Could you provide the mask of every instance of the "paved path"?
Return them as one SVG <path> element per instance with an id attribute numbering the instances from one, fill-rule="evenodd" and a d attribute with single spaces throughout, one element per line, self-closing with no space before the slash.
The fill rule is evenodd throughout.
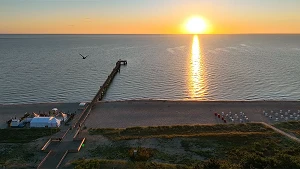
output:
<path id="1" fill-rule="evenodd" d="M 63 151 L 55 152 L 57 151 L 52 151 L 49 155 L 47 159 L 45 161 L 38 169 L 55 169 L 57 167 L 58 163 L 64 154 L 64 152 Z"/>
<path id="2" fill-rule="evenodd" d="M 51 150 L 51 152 L 49 155 L 42 164 L 37 168 L 40 169 L 55 169 L 64 155 L 67 150 L 76 150 L 80 146 L 81 140 L 75 141 L 74 142 L 73 137 L 76 132 L 75 128 L 67 132 L 65 136 L 60 143 L 59 141 L 51 142 L 50 145 L 46 148 L 49 150 Z"/>
<path id="3" fill-rule="evenodd" d="M 300 143 L 300 139 L 285 132 L 271 125 L 264 122 L 260 122 L 267 127 L 268 127 L 281 134 L 299 143 Z"/>

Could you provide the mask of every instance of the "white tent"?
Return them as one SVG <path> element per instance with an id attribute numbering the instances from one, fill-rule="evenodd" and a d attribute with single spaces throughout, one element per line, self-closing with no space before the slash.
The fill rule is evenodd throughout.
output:
<path id="1" fill-rule="evenodd" d="M 60 125 L 60 121 L 57 119 L 53 117 L 35 117 L 31 120 L 30 125 L 30 127 L 59 127 Z"/>

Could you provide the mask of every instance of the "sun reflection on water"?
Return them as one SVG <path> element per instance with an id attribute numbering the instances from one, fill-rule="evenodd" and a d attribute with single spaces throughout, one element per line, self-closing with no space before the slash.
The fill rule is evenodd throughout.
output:
<path id="1" fill-rule="evenodd" d="M 202 55 L 201 54 L 201 50 L 198 35 L 194 35 L 193 40 L 193 42 L 191 52 L 191 56 L 189 68 L 189 87 L 190 97 L 193 99 L 199 99 L 203 100 L 205 95 L 207 95 L 206 88 L 205 79 L 205 75 L 204 77 L 205 72 Z"/>

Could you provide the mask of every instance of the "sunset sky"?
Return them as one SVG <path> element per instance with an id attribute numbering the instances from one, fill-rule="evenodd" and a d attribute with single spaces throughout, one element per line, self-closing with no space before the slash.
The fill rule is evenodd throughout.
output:
<path id="1" fill-rule="evenodd" d="M 253 33 L 300 33 L 300 0 L 0 0 L 0 33 L 3 34 L 99 34 L 166 34 L 189 33 L 183 28 L 188 19 L 194 16 L 198 16 L 204 19 L 207 25 L 207 29 L 205 33 L 228 34 Z"/>

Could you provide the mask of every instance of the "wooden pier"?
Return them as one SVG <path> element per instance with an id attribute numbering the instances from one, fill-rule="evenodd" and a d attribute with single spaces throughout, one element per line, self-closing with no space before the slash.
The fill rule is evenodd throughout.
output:
<path id="1" fill-rule="evenodd" d="M 110 74 L 107 78 L 106 80 L 100 88 L 97 93 L 94 97 L 90 103 L 82 112 L 79 117 L 79 120 L 75 123 L 73 127 L 76 128 L 80 128 L 85 121 L 94 105 L 99 101 L 101 101 L 103 98 L 111 83 L 117 73 L 120 72 L 121 65 L 127 65 L 127 61 L 125 60 L 120 60 L 116 62 L 116 65 Z M 76 137 L 77 134 L 76 133 L 74 137 Z"/>

